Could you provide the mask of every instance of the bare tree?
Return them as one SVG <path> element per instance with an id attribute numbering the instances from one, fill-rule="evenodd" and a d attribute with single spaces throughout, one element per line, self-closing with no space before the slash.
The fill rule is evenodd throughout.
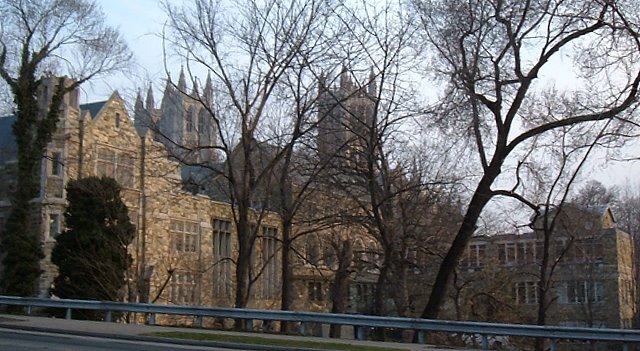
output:
<path id="1" fill-rule="evenodd" d="M 4 293 L 14 295 L 32 295 L 34 287 L 34 282 L 40 274 L 39 260 L 42 256 L 38 235 L 30 230 L 31 199 L 37 196 L 39 188 L 38 171 L 45 148 L 51 140 L 61 113 L 60 108 L 65 94 L 72 91 L 84 82 L 125 68 L 132 56 L 120 35 L 116 30 L 106 25 L 104 15 L 95 2 L 84 0 L 50 0 L 16 1 L 0 1 L 0 11 L 4 14 L 0 32 L 0 75 L 10 88 L 16 109 L 16 121 L 12 127 L 18 148 L 17 185 L 12 198 L 12 207 L 2 239 L 3 259 L 4 270 L 1 285 Z M 67 74 L 74 78 L 69 82 L 61 79 L 54 90 L 40 96 L 42 80 L 39 76 L 46 70 L 59 75 Z"/>
<path id="2" fill-rule="evenodd" d="M 221 174 L 226 192 L 232 205 L 237 233 L 238 254 L 236 263 L 235 307 L 245 307 L 251 296 L 251 286 L 257 277 L 252 271 L 252 254 L 259 236 L 259 226 L 251 224 L 256 212 L 253 203 L 261 192 L 276 190 L 270 188 L 277 183 L 277 167 L 281 167 L 283 159 L 291 149 L 285 145 L 271 145 L 269 140 L 259 140 L 264 134 L 272 109 L 271 103 L 275 92 L 290 69 L 305 63 L 303 59 L 314 41 L 318 39 L 328 10 L 326 1 L 278 1 L 265 3 L 251 0 L 230 4 L 220 1 L 194 0 L 180 8 L 166 2 L 170 34 L 167 38 L 177 53 L 183 57 L 189 69 L 202 68 L 211 74 L 215 86 L 214 107 L 202 100 L 208 116 L 218 128 L 218 143 L 215 147 L 226 157 L 226 170 Z"/>
<path id="3" fill-rule="evenodd" d="M 433 202 L 444 185 L 445 177 L 438 173 L 437 163 L 429 164 L 426 159 L 415 156 L 421 154 L 417 133 L 407 132 L 419 130 L 412 119 L 416 93 L 410 80 L 416 52 L 409 51 L 409 45 L 415 38 L 414 15 L 398 3 L 391 1 L 375 5 L 360 2 L 341 17 L 342 22 L 353 23 L 344 45 L 349 46 L 352 64 L 341 71 L 339 90 L 325 91 L 334 101 L 332 108 L 326 108 L 338 122 L 337 132 L 320 128 L 318 133 L 335 133 L 335 137 L 326 139 L 335 143 L 334 148 L 341 148 L 333 157 L 331 170 L 327 172 L 331 189 L 337 189 L 352 205 L 351 220 L 364 226 L 370 236 L 376 239 L 379 259 L 368 262 L 378 272 L 372 308 L 373 314 L 386 315 L 389 300 L 395 304 L 393 312 L 403 316 L 411 314 L 409 274 L 418 264 L 415 259 L 429 236 L 437 231 L 432 224 L 440 209 Z M 437 199 L 445 205 L 449 199 Z M 373 66 L 367 69 L 369 63 Z"/>
<path id="4" fill-rule="evenodd" d="M 507 181 L 507 172 L 516 169 L 520 159 L 537 139 L 557 130 L 570 130 L 574 125 L 605 123 L 612 120 L 615 125 L 630 117 L 636 107 L 640 72 L 636 63 L 640 50 L 633 5 L 625 2 L 591 1 L 578 3 L 570 1 L 474 1 L 462 3 L 441 1 L 415 1 L 411 3 L 421 16 L 424 39 L 433 49 L 435 73 L 449 84 L 436 115 L 447 133 L 453 133 L 473 145 L 479 171 L 462 223 L 452 244 L 441 264 L 428 302 L 422 314 L 426 319 L 438 316 L 453 271 L 475 229 L 476 222 L 489 201 L 497 195 L 516 196 L 510 189 L 498 190 L 496 184 L 500 176 Z M 581 87 L 565 93 L 544 86 L 543 76 L 549 73 L 547 66 L 562 55 L 574 55 Z"/>
<path id="5" fill-rule="evenodd" d="M 620 195 L 619 194 L 619 189 L 614 186 L 609 188 L 600 182 L 595 180 L 592 180 L 585 183 L 571 199 L 572 202 L 587 207 L 598 207 L 614 205 Z"/>

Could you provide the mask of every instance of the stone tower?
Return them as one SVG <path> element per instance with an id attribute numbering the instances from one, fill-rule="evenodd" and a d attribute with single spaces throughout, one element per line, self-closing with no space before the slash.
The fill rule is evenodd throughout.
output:
<path id="1" fill-rule="evenodd" d="M 368 134 L 373 127 L 371 121 L 374 111 L 377 92 L 375 77 L 372 70 L 365 85 L 359 86 L 353 82 L 351 74 L 344 66 L 339 77 L 337 86 L 331 86 L 324 75 L 320 77 L 318 84 L 318 123 L 317 146 L 320 157 L 325 160 L 336 155 L 346 157 L 356 152 L 357 148 L 362 146 L 362 136 Z"/>
<path id="2" fill-rule="evenodd" d="M 142 103 L 142 98 L 139 93 L 135 104 L 135 123 L 138 133 L 142 136 L 146 135 L 149 131 L 153 132 L 154 139 L 164 144 L 170 152 L 171 156 L 187 164 L 191 164 L 217 161 L 218 157 L 213 148 L 216 144 L 217 126 L 211 114 L 213 99 L 213 86 L 210 74 L 207 78 L 203 92 L 201 94 L 196 83 L 188 93 L 184 71 L 181 70 L 177 86 L 173 84 L 168 77 L 159 108 L 156 108 L 152 90 L 150 86 L 147 94 L 146 101 Z"/>

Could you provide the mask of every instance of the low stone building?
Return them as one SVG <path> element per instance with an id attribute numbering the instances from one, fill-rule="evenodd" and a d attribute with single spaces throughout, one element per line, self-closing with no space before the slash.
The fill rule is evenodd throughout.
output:
<path id="1" fill-rule="evenodd" d="M 542 216 L 534 222 L 533 231 L 522 235 L 508 234 L 475 237 L 470 241 L 460 266 L 455 297 L 468 302 L 466 310 L 461 312 L 462 316 L 472 320 L 509 321 L 523 323 L 536 323 L 541 280 L 541 264 L 544 251 L 545 233 L 548 240 L 548 262 L 545 282 L 547 311 L 546 324 L 566 326 L 630 328 L 636 312 L 635 298 L 636 294 L 634 239 L 627 233 L 617 228 L 613 214 L 609 208 L 587 208 L 565 203 L 562 208 L 549 211 L 546 225 Z"/>

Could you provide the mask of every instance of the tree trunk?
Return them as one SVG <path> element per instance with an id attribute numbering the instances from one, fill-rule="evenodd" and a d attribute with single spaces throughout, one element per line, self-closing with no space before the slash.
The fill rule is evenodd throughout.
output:
<path id="1" fill-rule="evenodd" d="M 546 209 L 543 220 L 543 234 L 544 232 L 542 259 L 540 263 L 540 274 L 538 286 L 538 295 L 537 318 L 537 325 L 546 325 L 546 287 L 545 289 L 549 258 L 551 228 L 549 228 L 547 212 Z M 535 338 L 535 351 L 543 351 L 544 345 L 544 339 L 540 338 Z"/>
<path id="2" fill-rule="evenodd" d="M 292 276 L 291 249 L 292 242 L 290 238 L 291 226 L 287 220 L 283 225 L 282 252 L 282 264 L 281 268 L 282 280 L 281 305 L 281 310 L 290 310 L 291 308 L 293 295 Z M 291 324 L 284 321 L 281 324 L 281 332 L 288 335 L 291 331 Z"/>
<path id="3" fill-rule="evenodd" d="M 248 223 L 248 207 L 244 203 L 240 203 L 237 208 L 238 218 L 237 222 L 238 250 L 238 255 L 236 267 L 236 287 L 235 308 L 245 308 L 249 300 L 251 284 L 250 279 L 250 275 L 252 262 L 253 238 L 254 234 Z M 243 320 L 235 320 L 235 328 L 239 330 L 244 330 Z"/>
<path id="4" fill-rule="evenodd" d="M 409 304 L 409 300 L 407 284 L 407 271 L 405 265 L 401 264 L 397 264 L 394 268 L 390 285 L 394 288 L 389 291 L 395 296 L 394 301 L 396 308 L 398 316 L 403 317 L 412 317 Z"/>
<path id="5" fill-rule="evenodd" d="M 475 191 L 464 217 L 463 222 L 455 238 L 441 264 L 438 272 L 427 304 L 420 318 L 434 319 L 438 318 L 446 293 L 449 280 L 465 249 L 468 242 L 475 231 L 477 221 L 483 209 L 492 197 L 491 190 L 491 185 L 499 173 L 499 167 L 493 167 L 486 170 Z"/>
<path id="6" fill-rule="evenodd" d="M 385 248 L 383 263 L 379 273 L 374 294 L 373 309 L 374 316 L 375 315 L 381 316 L 385 315 L 385 285 L 388 280 L 387 277 L 392 259 L 391 255 L 394 250 L 393 247 L 387 246 L 386 250 Z M 386 328 L 376 328 L 375 332 L 377 341 L 384 341 L 385 337 L 384 332 Z"/>
<path id="7" fill-rule="evenodd" d="M 334 278 L 333 288 L 332 306 L 331 313 L 342 313 L 346 312 L 349 293 L 349 277 L 351 264 L 353 259 L 352 254 L 352 249 L 350 240 L 344 240 L 342 243 L 338 259 L 339 265 Z M 333 323 L 330 327 L 330 337 L 335 338 L 341 338 L 341 325 L 334 325 Z"/>

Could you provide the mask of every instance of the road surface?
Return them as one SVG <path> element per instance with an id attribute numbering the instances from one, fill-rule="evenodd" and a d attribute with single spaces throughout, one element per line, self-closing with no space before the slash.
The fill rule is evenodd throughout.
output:
<path id="1" fill-rule="evenodd" d="M 234 350 L 199 346 L 187 346 L 154 342 L 119 340 L 111 338 L 90 337 L 84 336 L 66 335 L 50 333 L 23 331 L 0 328 L 0 351 L 114 351 L 225 351 Z"/>

